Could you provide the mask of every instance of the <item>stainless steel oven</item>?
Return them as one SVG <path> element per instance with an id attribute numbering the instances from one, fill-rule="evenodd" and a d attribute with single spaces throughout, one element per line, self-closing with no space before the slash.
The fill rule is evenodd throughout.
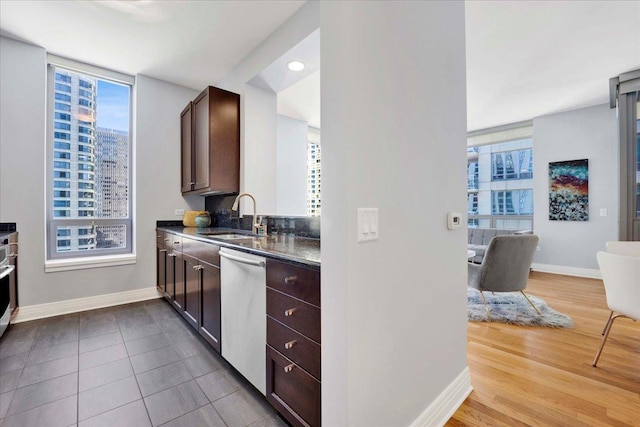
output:
<path id="1" fill-rule="evenodd" d="M 11 303 L 10 286 L 11 274 L 14 270 L 15 266 L 10 264 L 9 260 L 10 252 L 10 244 L 0 246 L 0 336 L 3 334 L 9 324 L 11 312 Z"/>

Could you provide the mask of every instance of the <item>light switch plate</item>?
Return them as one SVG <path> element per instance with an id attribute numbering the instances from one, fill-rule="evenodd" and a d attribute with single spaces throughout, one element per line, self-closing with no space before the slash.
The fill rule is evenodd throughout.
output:
<path id="1" fill-rule="evenodd" d="M 378 208 L 358 208 L 358 223 L 357 221 L 358 232 L 357 241 L 362 242 L 378 240 L 379 236 L 378 229 Z"/>
<path id="2" fill-rule="evenodd" d="M 606 208 L 600 208 L 600 216 L 602 217 L 606 217 L 608 214 L 608 212 Z"/>

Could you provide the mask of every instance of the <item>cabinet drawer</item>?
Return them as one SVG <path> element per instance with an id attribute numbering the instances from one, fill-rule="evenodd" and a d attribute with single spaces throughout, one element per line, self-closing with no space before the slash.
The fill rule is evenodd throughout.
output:
<path id="1" fill-rule="evenodd" d="M 321 426 L 321 383 L 296 365 L 269 346 L 267 346 L 267 400 L 294 426 Z"/>
<path id="2" fill-rule="evenodd" d="M 169 233 L 165 233 L 165 236 L 164 241 L 167 249 L 171 248 L 176 251 L 181 252 L 182 252 L 182 237 L 174 234 Z"/>
<path id="3" fill-rule="evenodd" d="M 219 246 L 213 244 L 201 242 L 199 241 L 187 238 L 182 238 L 182 249 L 184 253 L 192 256 L 215 266 L 220 266 Z"/>
<path id="4" fill-rule="evenodd" d="M 290 297 L 272 289 L 267 288 L 267 314 L 282 323 L 298 332 L 319 343 L 321 338 L 320 331 L 320 309 L 304 302 Z"/>
<path id="5" fill-rule="evenodd" d="M 315 270 L 267 259 L 266 274 L 267 272 L 267 286 L 307 302 L 320 308 L 320 272 Z"/>
<path id="6" fill-rule="evenodd" d="M 267 317 L 267 344 L 276 349 L 285 356 L 290 359 L 318 379 L 320 379 L 321 365 L 321 346 L 295 331 L 285 326 L 268 316 Z"/>
<path id="7" fill-rule="evenodd" d="M 165 246 L 165 241 L 166 235 L 165 233 L 160 231 L 156 231 L 156 235 L 157 247 L 160 248 L 164 248 Z"/>

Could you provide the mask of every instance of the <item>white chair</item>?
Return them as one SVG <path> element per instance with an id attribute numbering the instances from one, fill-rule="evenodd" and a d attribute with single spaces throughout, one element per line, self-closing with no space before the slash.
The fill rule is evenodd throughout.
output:
<path id="1" fill-rule="evenodd" d="M 597 258 L 605 288 L 607 304 L 611 312 L 603 333 L 603 338 L 592 366 L 596 366 L 614 322 L 619 317 L 625 317 L 640 321 L 640 242 L 607 242 L 607 252 L 597 252 Z"/>
<path id="2" fill-rule="evenodd" d="M 606 252 L 611 253 L 635 257 L 640 257 L 640 242 L 630 241 L 610 241 L 606 243 Z"/>

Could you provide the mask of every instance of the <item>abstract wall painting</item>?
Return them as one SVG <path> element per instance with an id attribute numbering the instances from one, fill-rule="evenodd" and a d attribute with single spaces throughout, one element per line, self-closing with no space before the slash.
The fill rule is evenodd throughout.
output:
<path id="1" fill-rule="evenodd" d="M 588 221 L 589 217 L 588 202 L 588 159 L 557 162 L 553 162 L 549 163 L 549 220 L 566 221 Z"/>

